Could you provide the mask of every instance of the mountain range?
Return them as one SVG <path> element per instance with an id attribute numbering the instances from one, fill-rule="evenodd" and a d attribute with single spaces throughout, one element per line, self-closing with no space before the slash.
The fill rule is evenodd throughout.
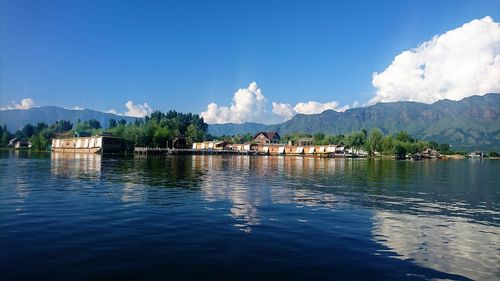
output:
<path id="1" fill-rule="evenodd" d="M 114 119 L 117 121 L 124 118 L 128 122 L 133 122 L 138 118 L 112 114 L 88 109 L 80 110 L 75 110 L 52 106 L 44 106 L 24 110 L 18 109 L 0 111 L 0 125 L 6 124 L 8 130 L 12 132 L 23 128 L 27 123 L 36 124 L 40 122 L 43 122 L 50 125 L 59 120 L 67 120 L 75 124 L 76 124 L 78 120 L 85 121 L 92 119 L 98 120 L 103 128 L 107 128 L 109 125 L 109 120 Z"/>
<path id="2" fill-rule="evenodd" d="M 297 114 L 291 119 L 283 123 L 274 125 L 267 125 L 255 123 L 232 124 L 209 124 L 209 133 L 214 136 L 242 134 L 247 133 L 253 134 L 259 131 L 278 131 L 281 135 L 299 132 L 303 133 L 346 134 L 363 129 L 369 130 L 377 127 L 386 134 L 392 134 L 404 130 L 413 136 L 423 140 L 431 140 L 448 143 L 456 150 L 472 150 L 476 149 L 500 151 L 500 94 L 488 94 L 481 96 L 472 96 L 459 101 L 443 100 L 430 104 L 414 102 L 402 102 L 378 103 L 374 105 L 352 109 L 342 112 L 330 110 L 317 114 L 309 115 Z M 112 118 L 117 120 L 124 119 L 128 122 L 132 122 L 138 118 L 118 115 L 91 110 L 73 110 L 51 106 L 46 106 L 23 110 L 8 110 L 0 111 L 0 125 L 6 124 L 9 131 L 15 131 L 22 128 L 25 124 L 43 122 L 51 124 L 58 120 L 68 120 L 75 124 L 78 120 L 85 121 L 91 119 L 95 119 L 99 121 L 102 127 L 106 128 Z"/>
<path id="3" fill-rule="evenodd" d="M 459 101 L 441 100 L 431 104 L 412 102 L 402 102 L 380 103 L 369 106 L 351 109 L 344 112 L 339 112 L 331 110 L 325 111 L 319 114 L 308 115 L 298 114 L 291 119 L 281 124 L 267 126 L 253 123 L 235 124 L 218 124 L 209 126 L 209 133 L 216 135 L 224 135 L 240 134 L 245 132 L 254 133 L 258 131 L 276 131 L 283 135 L 298 132 L 303 133 L 346 134 L 363 129 L 369 130 L 375 128 L 379 128 L 386 134 L 393 134 L 403 130 L 420 139 L 449 143 L 455 150 L 471 150 L 475 149 L 490 150 L 500 150 L 500 94 L 487 94 L 482 96 L 472 96 Z"/>

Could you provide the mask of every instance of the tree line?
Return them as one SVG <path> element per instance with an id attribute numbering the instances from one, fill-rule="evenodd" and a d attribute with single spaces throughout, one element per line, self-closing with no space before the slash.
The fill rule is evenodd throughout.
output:
<path id="1" fill-rule="evenodd" d="M 160 111 L 155 111 L 150 116 L 130 122 L 123 120 L 109 119 L 108 129 L 104 129 L 98 120 L 91 119 L 83 122 L 79 120 L 74 124 L 66 120 L 57 121 L 51 125 L 43 123 L 25 125 L 22 129 L 12 133 L 8 131 L 6 126 L 0 127 L 0 147 L 7 147 L 10 139 L 17 138 L 24 141 L 29 141 L 32 145 L 32 149 L 39 150 L 48 150 L 54 137 L 72 136 L 76 132 L 87 132 L 93 135 L 107 132 L 124 139 L 127 148 L 131 149 L 135 146 L 142 146 L 165 147 L 179 136 L 184 136 L 187 143 L 191 143 L 195 141 L 211 140 L 215 138 L 208 134 L 208 126 L 198 114 L 186 113 L 171 111 L 164 113 Z M 339 144 L 359 150 L 364 150 L 370 155 L 380 154 L 385 155 L 393 155 L 399 157 L 420 152 L 428 148 L 437 150 L 444 154 L 458 153 L 452 151 L 449 144 L 418 140 L 403 130 L 393 135 L 383 133 L 380 129 L 373 129 L 369 131 L 364 129 L 349 134 L 327 135 L 322 133 L 310 134 L 297 133 L 284 135 L 282 139 L 283 144 L 289 141 L 296 142 L 302 138 L 311 138 L 315 145 Z M 247 133 L 242 135 L 222 136 L 216 138 L 231 143 L 241 143 L 250 142 L 253 138 L 253 134 Z M 490 156 L 496 157 L 499 153 L 491 152 Z"/>
<path id="2" fill-rule="evenodd" d="M 360 131 L 349 133 L 351 134 L 326 135 L 322 133 L 310 134 L 292 134 L 283 136 L 283 140 L 295 142 L 302 138 L 312 138 L 314 145 L 339 144 L 358 150 L 364 150 L 370 155 L 380 154 L 385 155 L 394 155 L 397 157 L 403 157 L 408 154 L 414 154 L 430 148 L 437 150 L 444 154 L 448 154 L 452 153 L 449 143 L 438 143 L 434 141 L 425 141 L 419 140 L 413 137 L 405 131 L 401 131 L 393 135 L 388 134 L 386 135 L 379 129 L 373 129 L 369 131 L 362 129 Z"/>
<path id="3" fill-rule="evenodd" d="M 87 132 L 91 134 L 110 133 L 116 136 L 123 138 L 127 147 L 131 149 L 135 146 L 149 146 L 166 147 L 168 142 L 179 136 L 184 136 L 187 142 L 200 141 L 207 139 L 209 137 L 207 132 L 208 126 L 198 114 L 175 112 L 177 111 L 170 111 L 166 113 L 155 111 L 151 115 L 141 119 L 137 119 L 133 122 L 128 122 L 123 119 L 119 120 L 113 119 L 109 120 L 108 128 L 104 129 L 98 120 L 93 119 L 82 122 L 79 119 L 75 125 L 69 121 L 65 120 L 56 121 L 52 126 L 42 122 L 37 124 L 26 124 L 22 129 L 12 133 L 7 130 L 6 126 L 0 127 L 0 146 L 7 147 L 10 139 L 17 138 L 18 140 L 29 141 L 32 145 L 32 149 L 39 150 L 48 150 L 52 139 L 56 137 L 66 137 L 73 136 L 75 132 Z"/>
<path id="4" fill-rule="evenodd" d="M 326 135 L 322 133 L 311 134 L 297 133 L 283 135 L 281 141 L 284 144 L 289 142 L 296 143 L 301 139 L 311 139 L 314 145 L 325 145 L 332 144 L 341 145 L 358 150 L 364 150 L 370 155 L 380 154 L 385 155 L 394 155 L 397 157 L 405 157 L 408 153 L 412 154 L 423 151 L 428 148 L 437 150 L 444 154 L 448 154 L 452 153 L 449 143 L 438 143 L 434 141 L 422 141 L 415 138 L 410 135 L 405 131 L 401 131 L 393 135 L 384 135 L 382 131 L 378 129 L 373 129 L 369 131 L 363 129 L 349 134 L 330 135 Z M 231 143 L 250 142 L 253 138 L 252 134 L 248 134 L 235 135 L 231 136 L 225 135 L 220 137 L 221 140 Z"/>

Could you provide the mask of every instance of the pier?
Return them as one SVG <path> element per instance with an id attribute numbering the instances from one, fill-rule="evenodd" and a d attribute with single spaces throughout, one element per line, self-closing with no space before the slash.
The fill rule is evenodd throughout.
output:
<path id="1" fill-rule="evenodd" d="M 172 154 L 172 149 L 168 148 L 154 147 L 134 147 L 134 154 L 141 155 L 161 155 Z"/>

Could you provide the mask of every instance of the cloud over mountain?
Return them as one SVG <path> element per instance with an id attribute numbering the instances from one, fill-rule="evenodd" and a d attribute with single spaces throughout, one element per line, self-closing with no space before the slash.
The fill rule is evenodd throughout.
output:
<path id="1" fill-rule="evenodd" d="M 213 124 L 254 122 L 268 124 L 272 124 L 282 122 L 288 120 L 298 113 L 305 114 L 316 114 L 330 109 L 339 111 L 343 111 L 351 107 L 349 106 L 340 107 L 337 101 L 322 103 L 314 101 L 303 102 L 297 103 L 293 108 L 290 104 L 284 103 L 272 102 L 272 109 L 268 111 L 267 104 L 268 100 L 263 94 L 256 82 L 252 82 L 247 88 L 237 90 L 234 95 L 230 106 L 220 106 L 215 103 L 211 103 L 207 106 L 207 110 L 201 113 L 201 115 L 207 123 Z"/>
<path id="2" fill-rule="evenodd" d="M 476 19 L 457 28 L 436 36 L 414 49 L 405 51 L 395 57 L 391 65 L 382 72 L 373 74 L 372 84 L 377 90 L 375 97 L 371 98 L 370 103 L 400 101 L 415 101 L 429 103 L 442 99 L 458 100 L 473 95 L 481 95 L 492 92 L 500 92 L 500 24 L 496 22 L 490 17 Z"/>
<path id="3" fill-rule="evenodd" d="M 231 123 L 254 122 L 265 122 L 267 113 L 266 108 L 267 100 L 262 93 L 256 82 L 252 82 L 248 87 L 237 90 L 234 95 L 230 106 L 220 106 L 215 103 L 211 103 L 207 106 L 207 110 L 201 113 L 201 115 L 207 123 Z"/>
<path id="4" fill-rule="evenodd" d="M 35 102 L 33 99 L 29 98 L 24 98 L 26 99 L 22 99 L 20 103 L 16 103 L 14 100 L 11 104 L 1 107 L 0 106 L 0 110 L 20 109 L 29 109 L 35 107 Z"/>
<path id="5" fill-rule="evenodd" d="M 133 117 L 141 117 L 141 118 L 149 115 L 153 113 L 153 109 L 149 106 L 149 104 L 145 102 L 144 104 L 136 104 L 133 102 L 129 100 L 125 105 L 127 111 L 120 113 L 117 110 L 113 109 L 111 109 L 104 112 L 109 113 Z"/>

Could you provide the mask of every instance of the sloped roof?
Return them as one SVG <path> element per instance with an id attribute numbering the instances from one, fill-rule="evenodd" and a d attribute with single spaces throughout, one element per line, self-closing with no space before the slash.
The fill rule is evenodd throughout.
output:
<path id="1" fill-rule="evenodd" d="M 253 139 L 254 139 L 261 134 L 262 134 L 267 138 L 270 140 L 272 140 L 276 135 L 279 139 L 280 137 L 278 133 L 274 131 L 275 132 L 258 132 L 258 133 L 254 135 Z"/>

